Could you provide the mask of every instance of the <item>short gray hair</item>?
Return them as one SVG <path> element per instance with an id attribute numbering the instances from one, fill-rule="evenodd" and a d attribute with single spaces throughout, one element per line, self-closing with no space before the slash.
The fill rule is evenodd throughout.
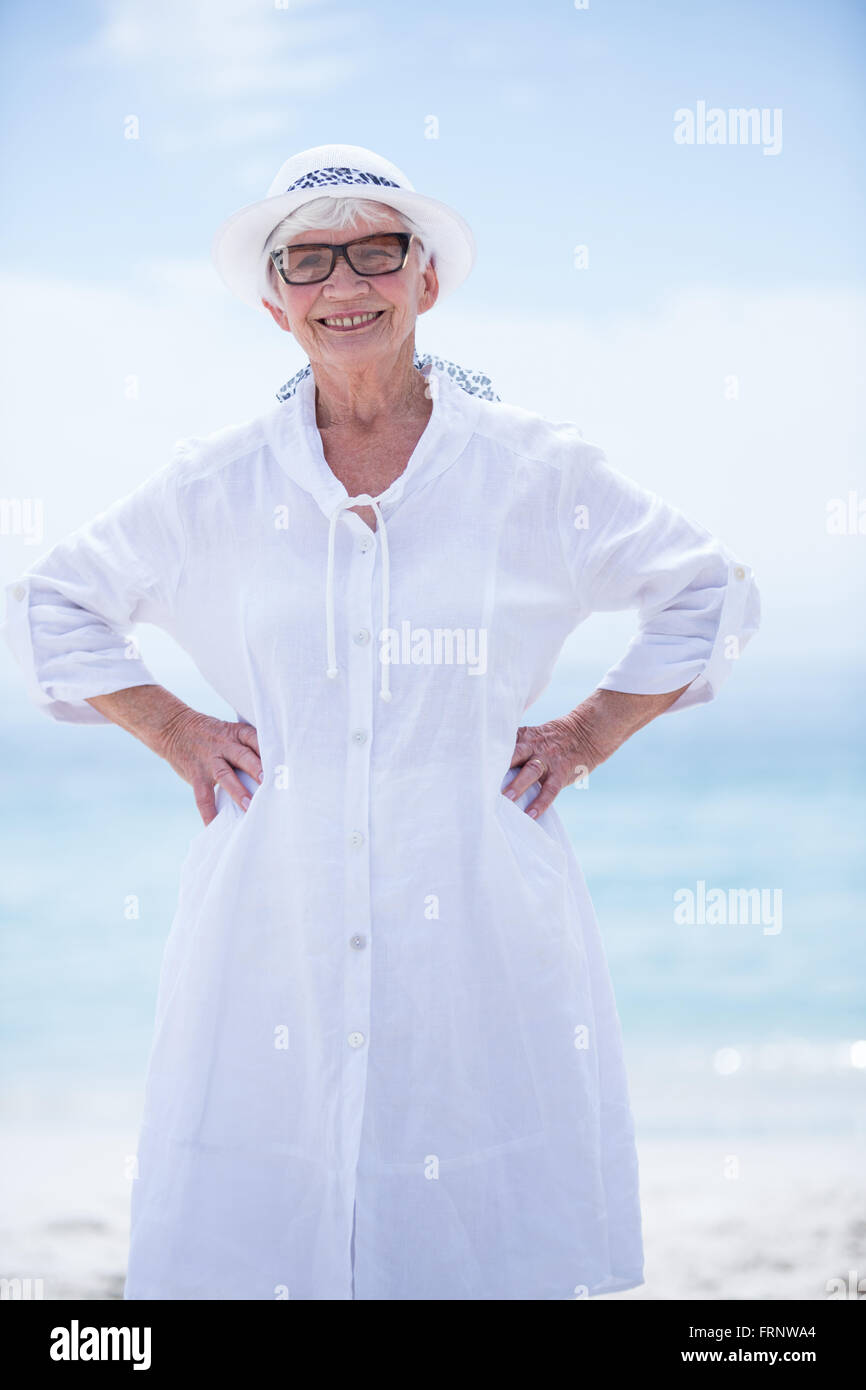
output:
<path id="1" fill-rule="evenodd" d="M 260 289 L 261 297 L 280 308 L 278 297 L 273 297 L 278 285 L 278 278 L 269 254 L 272 249 L 297 233 L 316 229 L 355 228 L 360 219 L 373 217 L 384 208 L 398 216 L 403 229 L 417 236 L 422 257 L 427 261 L 430 257 L 421 229 L 403 212 L 379 201 L 351 196 L 339 197 L 321 197 L 304 204 L 285 218 L 273 229 L 266 242 Z"/>

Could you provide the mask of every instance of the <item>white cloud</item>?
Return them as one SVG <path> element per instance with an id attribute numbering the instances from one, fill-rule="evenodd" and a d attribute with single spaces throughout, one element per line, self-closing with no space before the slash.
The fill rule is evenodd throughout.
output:
<path id="1" fill-rule="evenodd" d="M 290 39 L 303 43 L 320 32 L 308 17 L 310 9 L 317 9 L 321 0 L 286 0 L 286 4 L 263 4 L 253 0 L 186 0 L 180 5 L 174 0 L 151 0 L 144 6 L 137 0 L 104 0 L 101 23 L 88 43 L 73 51 L 77 59 L 131 64 L 156 63 L 180 63 L 201 68 L 235 62 L 241 65 L 258 58 L 266 64 L 269 52 Z"/>
<path id="2" fill-rule="evenodd" d="M 67 62 L 114 73 L 128 69 L 136 77 L 136 89 L 161 111 L 183 110 L 183 119 L 166 119 L 154 128 L 160 149 L 172 154 L 201 147 L 249 145 L 287 128 L 300 114 L 299 102 L 312 95 L 322 96 L 348 82 L 363 64 L 360 46 L 364 31 L 364 16 L 356 10 L 322 12 L 321 0 L 286 0 L 285 5 L 246 0 L 154 0 L 104 0 L 101 22 L 88 42 L 69 49 Z"/>

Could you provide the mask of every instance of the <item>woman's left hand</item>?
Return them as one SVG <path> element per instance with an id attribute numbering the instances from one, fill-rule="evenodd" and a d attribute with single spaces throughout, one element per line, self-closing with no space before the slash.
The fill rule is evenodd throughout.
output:
<path id="1" fill-rule="evenodd" d="M 518 729 L 515 747 L 510 766 L 520 769 L 503 793 L 511 799 L 517 799 L 538 780 L 542 788 L 525 810 L 533 819 L 544 812 L 563 788 L 586 776 L 614 753 L 632 734 L 672 706 L 689 686 L 685 685 L 673 691 L 652 695 L 598 689 L 566 716 L 537 726 L 522 726 Z"/>
<path id="2" fill-rule="evenodd" d="M 542 783 L 539 792 L 526 808 L 526 814 L 535 818 L 547 809 L 561 790 L 591 772 L 603 759 L 592 746 L 586 731 L 572 714 L 537 726 L 522 726 L 518 729 L 514 753 L 509 766 L 521 769 L 502 793 L 514 801 L 536 782 Z"/>

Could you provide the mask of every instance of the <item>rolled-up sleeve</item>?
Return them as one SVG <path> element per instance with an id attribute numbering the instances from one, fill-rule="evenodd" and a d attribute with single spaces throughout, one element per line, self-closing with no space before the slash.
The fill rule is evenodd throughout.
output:
<path id="1" fill-rule="evenodd" d="M 179 505 L 177 460 L 172 460 L 128 495 L 64 538 L 5 588 L 4 639 L 23 672 L 30 698 L 47 715 L 59 721 L 95 724 L 112 722 L 86 702 L 87 698 L 139 685 L 156 683 L 128 631 L 137 622 L 168 623 L 185 556 L 185 533 Z"/>
<path id="2" fill-rule="evenodd" d="M 668 709 L 668 713 L 709 701 L 716 695 L 760 623 L 760 597 L 751 569 L 707 530 L 689 520 L 679 510 L 610 466 L 600 448 L 583 446 L 573 468 L 565 467 L 560 502 L 566 561 L 570 571 L 578 621 L 593 612 L 635 609 L 639 626 L 622 657 L 598 682 L 599 688 L 638 694 L 660 694 L 689 686 Z"/>

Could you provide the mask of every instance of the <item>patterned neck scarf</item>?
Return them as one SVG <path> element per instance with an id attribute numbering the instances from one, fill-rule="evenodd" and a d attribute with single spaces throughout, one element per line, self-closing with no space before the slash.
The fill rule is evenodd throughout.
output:
<path id="1" fill-rule="evenodd" d="M 430 353 L 420 354 L 416 349 L 414 353 L 414 366 L 419 370 L 428 363 L 449 376 L 466 392 L 491 401 L 500 401 L 500 397 L 495 392 L 490 378 L 480 372 L 473 372 L 459 365 Z M 276 392 L 277 399 L 284 402 L 294 395 L 301 381 L 312 373 L 309 362 Z"/>

